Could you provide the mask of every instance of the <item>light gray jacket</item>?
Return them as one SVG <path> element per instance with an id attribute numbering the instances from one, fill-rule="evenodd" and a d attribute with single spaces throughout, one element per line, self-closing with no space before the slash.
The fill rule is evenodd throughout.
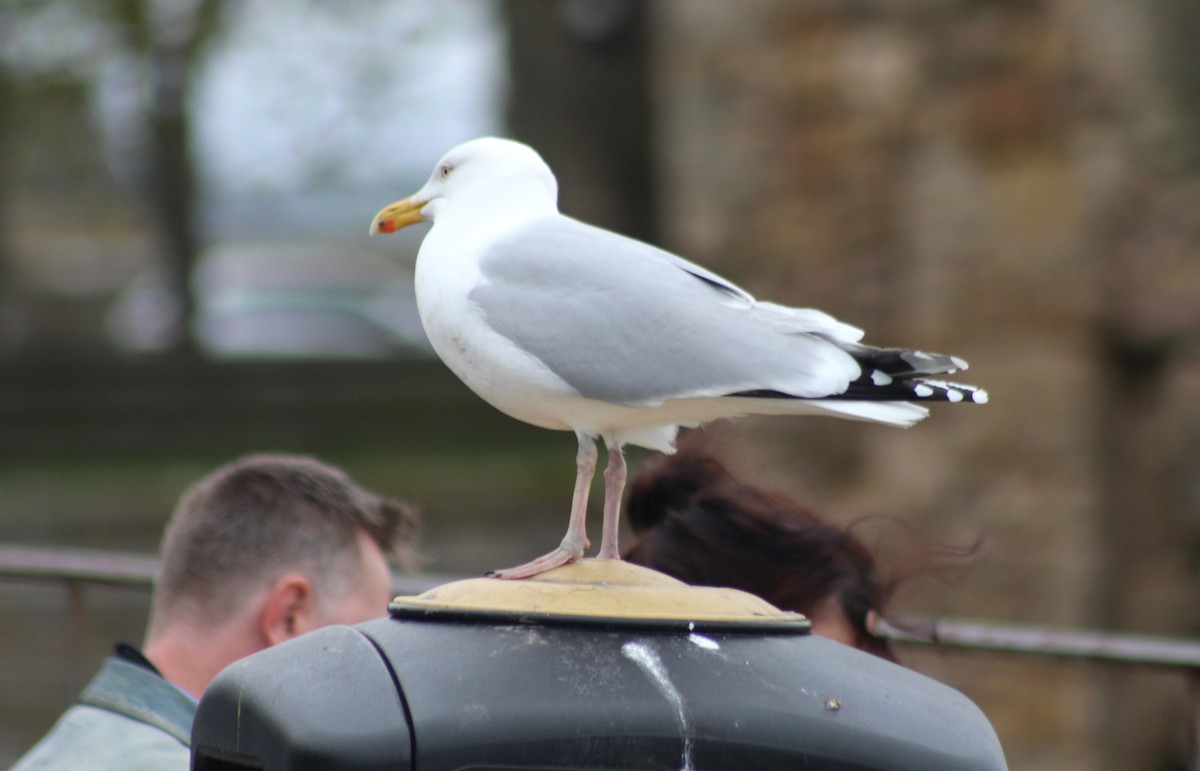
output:
<path id="1" fill-rule="evenodd" d="M 117 657 L 108 658 L 97 675 L 83 691 L 77 704 L 66 711 L 48 734 L 13 766 L 13 771 L 47 770 L 144 771 L 174 769 L 184 771 L 190 767 L 190 733 L 197 705 L 192 698 L 150 669 Z"/>

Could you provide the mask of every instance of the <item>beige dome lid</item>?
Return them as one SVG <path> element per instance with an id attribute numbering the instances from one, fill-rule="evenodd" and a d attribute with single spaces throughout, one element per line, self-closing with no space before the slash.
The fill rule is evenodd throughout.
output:
<path id="1" fill-rule="evenodd" d="M 584 559 L 524 580 L 509 581 L 490 578 L 473 578 L 446 583 L 414 597 L 397 597 L 389 607 L 393 617 L 457 618 L 467 620 L 505 620 L 534 623 L 549 622 L 595 625 L 675 628 L 754 633 L 805 633 L 811 626 L 802 614 L 783 611 L 752 594 L 733 589 L 690 586 L 657 571 L 618 560 Z"/>

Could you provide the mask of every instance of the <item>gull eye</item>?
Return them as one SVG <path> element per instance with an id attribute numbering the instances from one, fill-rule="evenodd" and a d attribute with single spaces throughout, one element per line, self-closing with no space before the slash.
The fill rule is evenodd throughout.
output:
<path id="1" fill-rule="evenodd" d="M 449 177 L 452 170 L 451 166 L 447 164 L 442 164 L 438 167 L 437 172 L 438 176 L 443 179 L 447 179 Z"/>

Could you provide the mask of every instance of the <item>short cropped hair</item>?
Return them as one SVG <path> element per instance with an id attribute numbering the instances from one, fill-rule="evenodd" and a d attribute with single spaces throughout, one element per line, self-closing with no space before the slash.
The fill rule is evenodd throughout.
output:
<path id="1" fill-rule="evenodd" d="M 199 614 L 200 619 L 216 622 L 236 611 L 252 592 L 295 569 L 322 583 L 317 592 L 338 593 L 342 579 L 351 579 L 361 563 L 358 533 L 365 532 L 391 560 L 406 568 L 412 568 L 417 517 L 408 505 L 365 490 L 341 470 L 310 457 L 290 455 L 252 455 L 223 466 L 194 484 L 183 494 L 164 532 L 151 621 L 152 628 L 184 612 Z"/>

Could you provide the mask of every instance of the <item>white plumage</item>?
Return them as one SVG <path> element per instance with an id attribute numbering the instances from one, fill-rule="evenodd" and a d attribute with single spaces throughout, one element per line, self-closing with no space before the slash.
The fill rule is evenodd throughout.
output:
<path id="1" fill-rule="evenodd" d="M 494 574 L 504 578 L 523 578 L 580 558 L 587 544 L 584 529 L 587 495 L 596 462 L 595 438 L 602 438 L 609 449 L 601 558 L 617 558 L 617 524 L 625 474 L 622 446 L 627 443 L 672 452 L 678 427 L 749 414 L 821 414 L 908 427 L 926 416 L 927 410 L 911 401 L 987 401 L 984 390 L 927 378 L 967 368 L 958 357 L 861 345 L 862 331 L 819 311 L 761 302 L 720 276 L 661 249 L 566 217 L 557 211 L 557 183 L 545 162 L 528 146 L 505 139 L 481 138 L 455 147 L 442 158 L 428 182 L 415 194 L 382 210 L 372 222 L 371 233 L 389 232 L 426 219 L 435 223 L 421 245 L 414 278 L 422 323 L 437 354 L 476 394 L 511 416 L 545 428 L 575 431 L 579 441 L 576 486 L 568 532 L 559 548 L 528 564 Z"/>

